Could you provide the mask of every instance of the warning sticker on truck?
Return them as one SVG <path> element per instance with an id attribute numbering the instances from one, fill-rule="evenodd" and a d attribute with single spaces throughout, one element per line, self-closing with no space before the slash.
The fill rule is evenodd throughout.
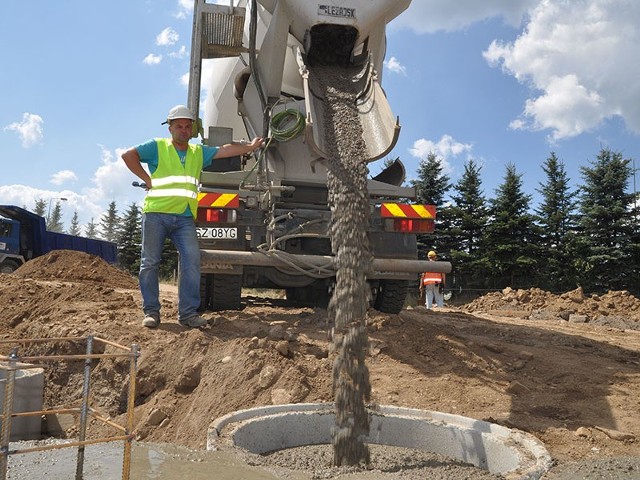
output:
<path id="1" fill-rule="evenodd" d="M 356 9 L 352 8 L 340 7 L 328 5 L 318 5 L 318 14 L 326 16 L 348 18 L 356 18 Z"/>

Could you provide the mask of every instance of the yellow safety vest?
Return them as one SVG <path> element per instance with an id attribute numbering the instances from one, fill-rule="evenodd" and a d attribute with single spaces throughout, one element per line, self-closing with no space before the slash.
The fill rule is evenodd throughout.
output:
<path id="1" fill-rule="evenodd" d="M 203 165 L 203 151 L 200 145 L 188 145 L 185 164 L 183 165 L 171 140 L 157 138 L 156 143 L 158 150 L 158 165 L 155 171 L 151 174 L 152 186 L 144 200 L 143 212 L 182 214 L 188 208 L 195 219 L 197 212 L 197 196 L 199 180 Z"/>

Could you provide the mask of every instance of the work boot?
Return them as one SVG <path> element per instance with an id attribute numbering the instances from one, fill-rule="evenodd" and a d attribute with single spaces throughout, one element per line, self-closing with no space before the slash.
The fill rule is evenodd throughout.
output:
<path id="1" fill-rule="evenodd" d="M 142 322 L 142 326 L 149 328 L 157 328 L 160 324 L 160 319 L 158 314 L 157 314 L 149 313 L 151 314 L 146 314 Z"/>
<path id="2" fill-rule="evenodd" d="M 202 327 L 207 325 L 208 321 L 197 314 L 192 316 L 185 319 L 179 319 L 179 324 L 183 326 L 195 328 Z"/>

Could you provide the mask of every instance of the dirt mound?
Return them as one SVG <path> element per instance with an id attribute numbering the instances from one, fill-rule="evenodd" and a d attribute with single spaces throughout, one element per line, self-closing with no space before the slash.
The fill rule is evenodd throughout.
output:
<path id="1" fill-rule="evenodd" d="M 370 344 L 367 357 L 371 381 L 373 403 L 440 411 L 495 422 L 531 433 L 543 441 L 559 466 L 570 462 L 627 456 L 640 458 L 640 419 L 638 415 L 640 348 L 640 331 L 612 328 L 611 319 L 638 324 L 639 300 L 622 291 L 587 297 L 579 290 L 560 296 L 534 289 L 489 294 L 460 309 L 425 310 L 422 306 L 393 316 L 369 310 L 366 318 Z M 135 429 L 139 439 L 204 449 L 209 422 L 236 410 L 272 404 L 333 401 L 332 382 L 333 352 L 329 349 L 326 310 L 286 307 L 283 300 L 244 295 L 241 311 L 205 312 L 210 325 L 203 330 L 182 328 L 177 322 L 176 287 L 161 286 L 162 322 L 157 330 L 142 328 L 140 295 L 135 281 L 111 266 L 76 252 L 61 252 L 24 266 L 18 274 L 0 274 L 0 338 L 12 339 L 98 336 L 125 346 L 140 345 L 135 406 Z M 103 359 L 92 364 L 91 405 L 122 424 L 128 383 L 128 361 Z M 52 364 L 45 371 L 45 408 L 79 403 L 82 389 L 82 365 Z M 48 342 L 33 347 L 33 353 L 50 354 L 81 353 L 82 343 Z M 564 314 L 588 316 L 588 322 L 564 321 Z M 115 433 L 92 423 L 90 435 Z M 69 437 L 77 433 L 77 424 L 66 429 Z M 7 355 L 10 346 L 5 344 L 0 353 Z M 599 317 L 610 322 L 599 326 Z"/>
<path id="2" fill-rule="evenodd" d="M 626 291 L 610 291 L 603 295 L 586 296 L 581 288 L 559 295 L 535 288 L 523 290 L 507 288 L 500 292 L 493 292 L 479 298 L 464 306 L 462 310 L 472 313 L 481 312 L 494 315 L 545 320 L 565 320 L 578 323 L 588 323 L 625 329 L 640 330 L 640 300 Z"/>
<path id="3" fill-rule="evenodd" d="M 55 280 L 71 282 L 89 282 L 98 283 L 116 288 L 137 288 L 138 283 L 136 279 L 127 273 L 110 265 L 99 257 L 82 252 L 69 250 L 54 250 L 47 254 L 27 262 L 13 273 L 19 277 L 46 280 Z"/>

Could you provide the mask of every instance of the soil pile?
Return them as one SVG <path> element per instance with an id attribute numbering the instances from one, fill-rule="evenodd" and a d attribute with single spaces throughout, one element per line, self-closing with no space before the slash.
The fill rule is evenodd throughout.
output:
<path id="1" fill-rule="evenodd" d="M 66 250 L 55 250 L 43 256 L 34 259 L 26 263 L 13 273 L 19 277 L 46 280 L 55 280 L 73 282 L 85 282 L 98 283 L 104 286 L 110 286 L 116 288 L 126 288 L 133 289 L 138 287 L 137 279 L 122 270 L 114 268 L 101 258 L 82 252 Z"/>
<path id="2" fill-rule="evenodd" d="M 565 320 L 578 323 L 589 323 L 597 325 L 609 326 L 625 329 L 640 330 L 640 300 L 626 291 L 610 291 L 603 295 L 586 296 L 581 288 L 559 295 L 554 294 L 535 288 L 523 290 L 507 288 L 500 292 L 493 292 L 475 300 L 464 306 L 463 310 L 472 313 L 482 312 L 500 316 L 510 316 L 542 320 Z"/>
<path id="3" fill-rule="evenodd" d="M 392 315 L 368 311 L 367 331 L 370 342 L 367 356 L 373 403 L 440 411 L 494 422 L 529 432 L 544 442 L 557 464 L 547 478 L 577 478 L 553 476 L 568 469 L 584 472 L 587 464 L 611 469 L 620 457 L 640 459 L 640 418 L 638 414 L 640 391 L 640 331 L 595 323 L 595 319 L 619 316 L 627 323 L 637 323 L 638 300 L 621 291 L 597 297 L 597 313 L 586 322 L 565 321 L 550 308 L 569 299 L 551 295 L 535 309 L 531 301 L 544 295 L 538 291 L 524 291 L 518 294 L 530 300 L 498 300 L 513 293 L 490 294 L 461 309 L 446 308 L 430 312 L 420 307 Z M 196 448 L 205 448 L 208 423 L 222 415 L 244 408 L 294 402 L 333 402 L 332 377 L 333 353 L 329 352 L 325 309 L 285 307 L 283 300 L 244 295 L 242 311 L 208 312 L 209 327 L 201 330 L 187 329 L 177 323 L 176 288 L 164 286 L 161 296 L 163 319 L 158 330 L 144 329 L 138 289 L 114 286 L 112 279 L 123 273 L 111 266 L 95 267 L 96 278 L 77 280 L 57 278 L 86 261 L 77 251 L 42 257 L 36 278 L 18 274 L 0 274 L 0 336 L 5 339 L 42 338 L 95 335 L 125 346 L 140 344 L 134 421 L 139 439 L 170 443 Z M 92 366 L 91 405 L 116 421 L 124 423 L 129 362 L 104 358 Z M 79 404 L 82 387 L 82 365 L 52 362 L 45 371 L 45 407 Z M 32 347 L 41 354 L 82 353 L 82 342 L 51 342 Z M 593 297 L 569 303 L 580 316 Z M 92 422 L 90 435 L 115 434 Z M 72 438 L 77 430 L 77 418 L 64 429 Z M 527 312 L 526 317 L 494 313 L 509 310 Z M 552 313 L 543 318 L 533 313 L 547 309 Z M 10 345 L 3 345 L 1 354 L 8 354 Z M 633 465 L 630 475 L 639 474 Z"/>

